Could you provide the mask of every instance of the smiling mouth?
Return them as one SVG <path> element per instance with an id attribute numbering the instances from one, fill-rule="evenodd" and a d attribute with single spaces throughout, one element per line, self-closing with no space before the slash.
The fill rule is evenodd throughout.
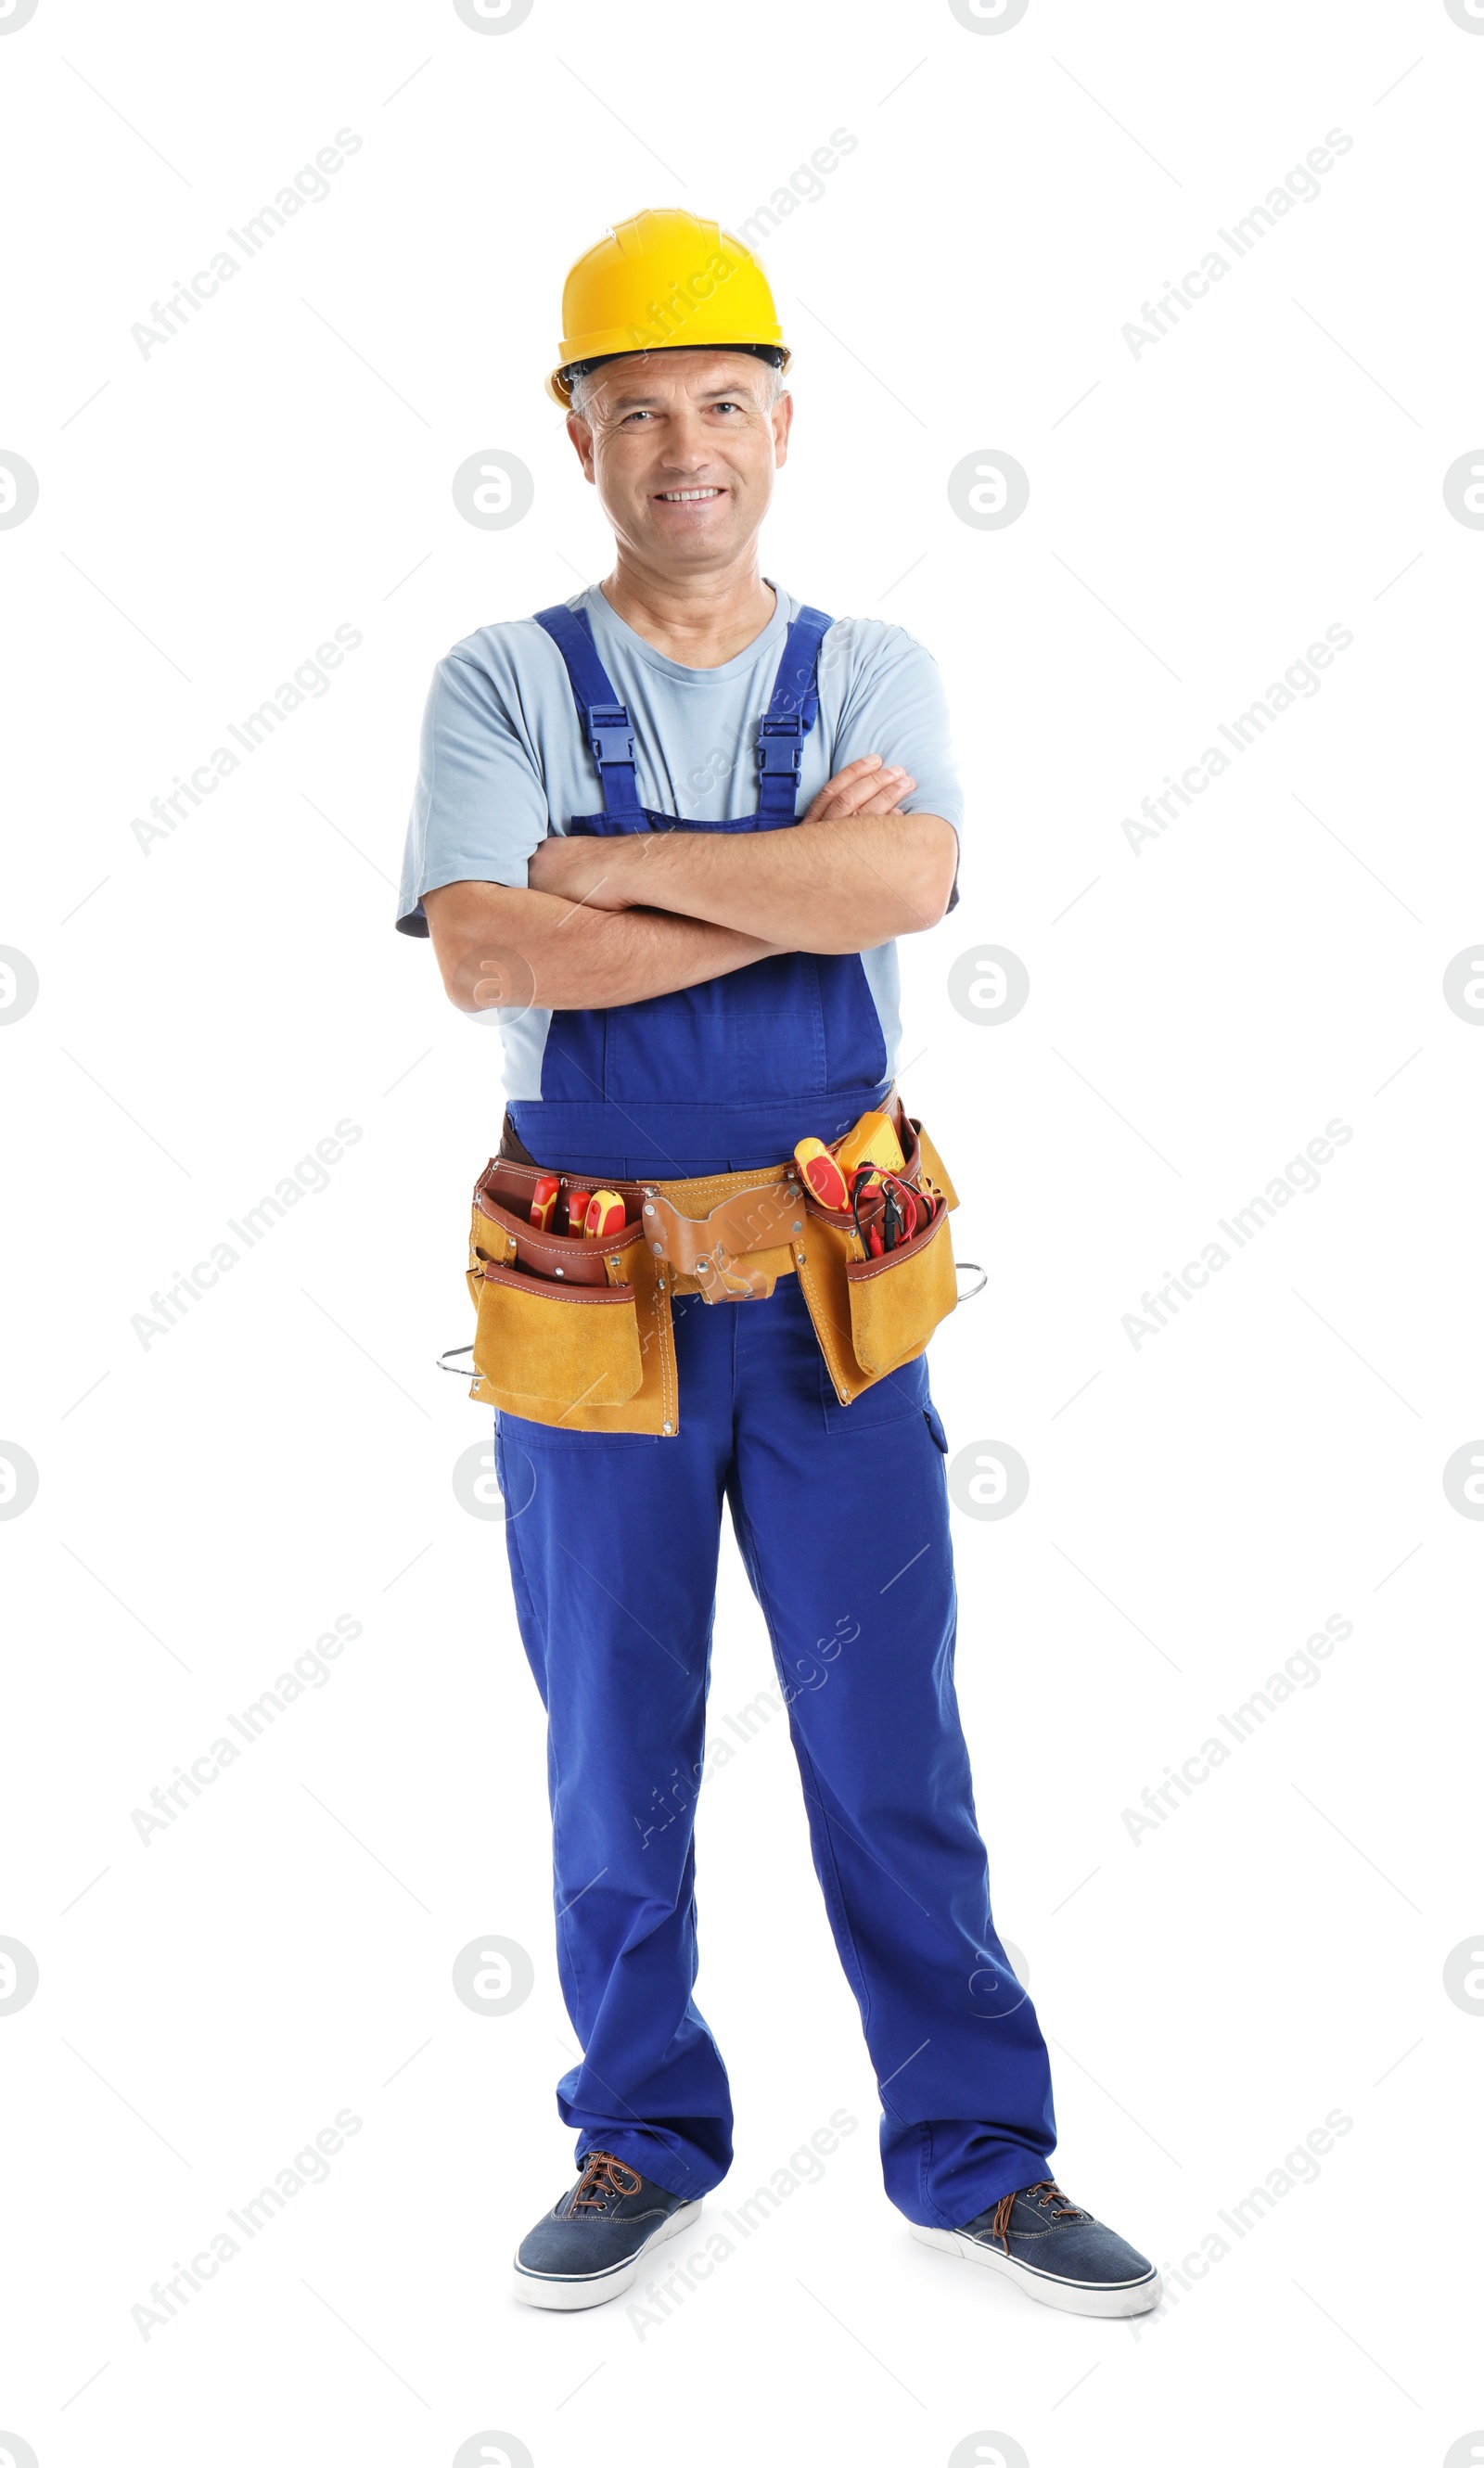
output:
<path id="1" fill-rule="evenodd" d="M 716 487 L 683 489 L 655 492 L 656 502 L 677 503 L 694 502 L 716 498 L 725 492 L 720 489 Z"/>

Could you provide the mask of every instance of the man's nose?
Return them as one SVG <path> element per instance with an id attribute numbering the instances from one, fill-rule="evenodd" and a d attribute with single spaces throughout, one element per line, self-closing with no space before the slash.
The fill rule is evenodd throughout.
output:
<path id="1" fill-rule="evenodd" d="M 663 460 L 667 467 L 689 472 L 699 469 L 711 460 L 711 442 L 699 415 L 681 414 L 668 424 Z"/>

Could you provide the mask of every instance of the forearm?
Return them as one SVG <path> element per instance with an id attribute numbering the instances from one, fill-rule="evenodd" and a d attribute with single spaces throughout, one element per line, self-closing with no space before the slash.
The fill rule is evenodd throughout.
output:
<path id="1" fill-rule="evenodd" d="M 736 971 L 783 948 L 718 923 L 639 907 L 605 909 L 550 894 L 471 882 L 449 885 L 426 895 L 424 904 L 446 993 L 457 1008 L 473 1014 L 493 1008 L 567 1010 L 606 1008 L 682 989 Z"/>
<path id="2" fill-rule="evenodd" d="M 943 916 L 951 891 L 958 845 L 951 825 L 935 815 L 867 814 L 752 834 L 672 832 L 559 842 L 545 844 L 546 863 L 560 867 L 559 887 L 573 896 L 630 900 L 759 938 L 778 948 L 823 953 L 856 952 L 931 926 Z"/>

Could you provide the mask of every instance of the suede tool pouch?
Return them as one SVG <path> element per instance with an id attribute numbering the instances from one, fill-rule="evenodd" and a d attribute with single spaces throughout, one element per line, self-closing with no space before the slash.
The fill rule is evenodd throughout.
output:
<path id="1" fill-rule="evenodd" d="M 584 1407 L 624 1405 L 639 1391 L 644 1371 L 632 1286 L 562 1285 L 488 1261 L 479 1279 L 478 1315 L 473 1354 L 474 1368 L 508 1409 L 534 1420 L 553 1423 Z"/>
<path id="2" fill-rule="evenodd" d="M 907 1244 L 881 1257 L 849 1262 L 846 1268 L 852 1340 L 857 1363 L 873 1377 L 881 1377 L 916 1359 L 925 1349 L 934 1330 L 957 1304 L 957 1280 L 951 1243 L 947 1239 L 948 1210 L 940 1205 L 930 1224 Z"/>
<path id="3" fill-rule="evenodd" d="M 879 1259 L 859 1260 L 851 1213 L 828 1210 L 809 1197 L 807 1245 L 794 1245 L 796 1269 L 838 1403 L 851 1405 L 870 1384 L 922 1355 L 934 1329 L 957 1304 L 957 1283 L 951 1243 L 943 1232 L 958 1196 L 922 1123 L 901 1111 L 895 1123 L 903 1156 L 902 1180 L 916 1190 L 926 1173 L 941 1200 L 931 1222 L 906 1245 Z"/>
<path id="4" fill-rule="evenodd" d="M 649 1256 L 638 1221 L 605 1242 L 540 1232 L 480 1188 L 475 1192 L 468 1284 L 477 1314 L 473 1359 L 477 1399 L 528 1421 L 581 1432 L 667 1433 L 676 1423 L 674 1361 L 668 1295 L 658 1266 Z"/>

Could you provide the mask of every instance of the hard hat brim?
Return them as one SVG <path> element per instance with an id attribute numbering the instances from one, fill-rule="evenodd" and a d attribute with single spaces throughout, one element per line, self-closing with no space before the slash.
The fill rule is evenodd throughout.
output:
<path id="1" fill-rule="evenodd" d="M 544 381 L 547 395 L 564 410 L 570 410 L 572 382 L 576 377 L 601 365 L 622 358 L 656 356 L 681 350 L 743 353 L 769 360 L 782 374 L 788 371 L 792 354 L 777 333 L 764 338 L 750 337 L 746 340 L 720 340 L 651 346 L 637 351 L 625 337 L 619 349 L 587 351 L 553 370 Z"/>

